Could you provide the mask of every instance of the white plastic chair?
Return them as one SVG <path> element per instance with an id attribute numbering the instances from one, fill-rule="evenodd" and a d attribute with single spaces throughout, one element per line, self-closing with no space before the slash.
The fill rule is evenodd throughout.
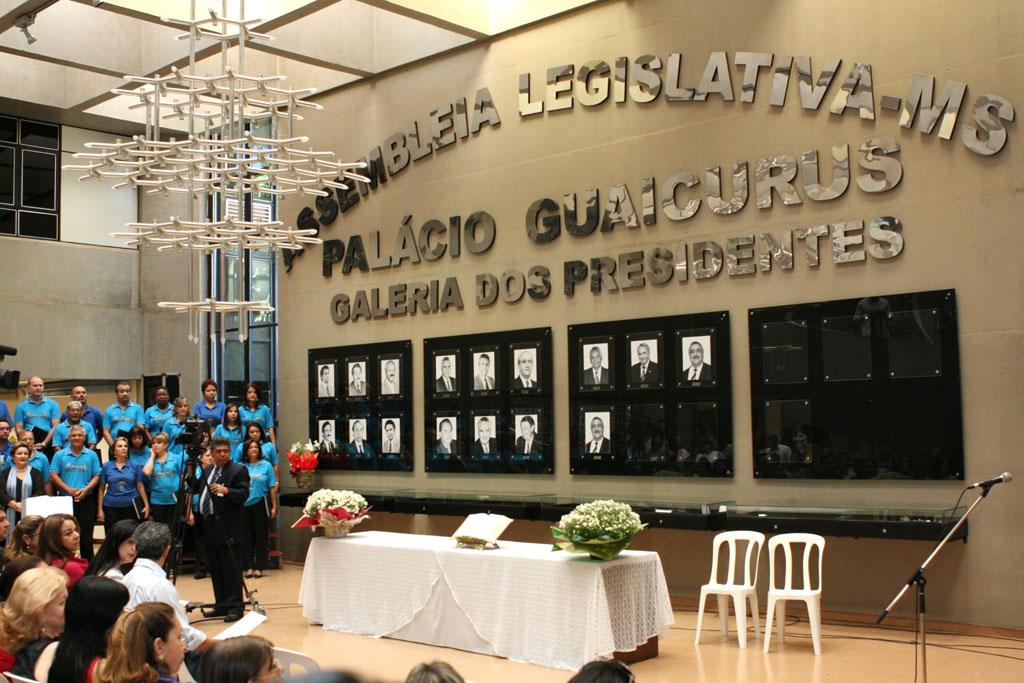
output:
<path id="1" fill-rule="evenodd" d="M 739 648 L 746 648 L 746 616 L 748 601 L 752 615 L 755 636 L 760 637 L 759 622 L 759 609 L 756 589 L 760 554 L 765 537 L 763 533 L 752 531 L 730 531 L 717 534 L 714 539 L 712 568 L 709 583 L 702 585 L 695 639 L 695 643 L 699 645 L 706 597 L 712 594 L 717 595 L 720 626 L 723 637 L 728 635 L 728 598 L 732 596 L 735 607 Z M 724 584 L 719 582 L 719 558 L 722 545 L 727 543 L 728 569 Z M 737 559 L 739 555 L 737 546 L 738 542 L 746 542 L 746 548 L 742 558 L 741 575 L 737 576 Z"/>
<path id="2" fill-rule="evenodd" d="M 321 669 L 318 663 L 314 659 L 303 653 L 279 647 L 274 647 L 273 650 L 275 659 L 283 669 L 283 674 L 286 678 L 297 673 L 306 674 L 319 672 Z M 295 672 L 293 669 L 299 669 Z"/>
<path id="3" fill-rule="evenodd" d="M 825 539 L 819 535 L 802 533 L 791 533 L 775 536 L 768 541 L 770 580 L 767 598 L 767 613 L 764 643 L 764 652 L 769 653 L 773 613 L 777 622 L 777 628 L 780 643 L 784 642 L 785 614 L 785 602 L 791 600 L 806 602 L 814 652 L 816 656 L 821 654 L 821 622 L 822 562 Z M 799 565 L 802 571 L 801 588 L 795 588 L 793 546 L 803 543 L 803 552 Z M 784 558 L 785 574 L 783 586 L 776 589 L 776 548 L 782 547 Z M 817 547 L 817 562 L 816 583 L 812 574 L 811 555 Z"/>
<path id="4" fill-rule="evenodd" d="M 34 679 L 19 676 L 9 672 L 1 674 L 6 677 L 9 682 L 14 683 L 39 683 Z"/>

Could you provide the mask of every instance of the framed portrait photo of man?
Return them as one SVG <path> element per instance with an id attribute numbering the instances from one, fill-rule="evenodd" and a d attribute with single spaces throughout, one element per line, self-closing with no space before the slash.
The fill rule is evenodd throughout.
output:
<path id="1" fill-rule="evenodd" d="M 498 415 L 493 411 L 472 411 L 472 424 L 473 430 L 472 441 L 468 453 L 471 464 L 470 470 L 483 473 L 495 473 L 500 471 L 501 463 L 501 457 L 499 441 L 499 424 Z"/>
<path id="2" fill-rule="evenodd" d="M 317 419 L 317 433 L 313 438 L 314 441 L 318 441 L 321 446 L 321 452 L 329 455 L 338 453 L 338 447 L 336 419 Z"/>
<path id="3" fill-rule="evenodd" d="M 434 397 L 455 397 L 459 395 L 459 354 L 455 349 L 433 351 L 432 362 L 434 372 L 433 393 Z"/>
<path id="4" fill-rule="evenodd" d="M 498 352 L 498 346 L 486 346 L 470 348 L 471 368 L 473 373 L 471 395 L 476 396 L 489 396 L 498 394 L 498 376 L 497 372 Z"/>
<path id="5" fill-rule="evenodd" d="M 358 357 L 350 357 L 345 360 L 346 382 L 346 397 L 350 400 L 364 400 L 368 398 L 369 393 L 368 370 L 368 358 L 364 356 Z"/>
<path id="6" fill-rule="evenodd" d="M 513 344 L 509 346 L 510 376 L 511 380 L 510 391 L 514 394 L 528 394 L 539 393 L 543 390 L 540 364 L 541 356 L 539 343 L 530 342 L 528 343 Z"/>
<path id="7" fill-rule="evenodd" d="M 593 461 L 610 460 L 614 454 L 613 439 L 615 426 L 613 422 L 614 410 L 609 406 L 580 408 L 580 423 L 579 437 L 575 449 L 584 459 Z"/>
<path id="8" fill-rule="evenodd" d="M 681 388 L 692 387 L 712 386 L 716 385 L 715 330 L 711 328 L 702 329 L 676 330 L 676 352 L 678 356 L 678 367 L 677 386 Z"/>
<path id="9" fill-rule="evenodd" d="M 328 360 L 318 361 L 315 364 L 316 398 L 322 400 L 333 399 L 337 397 L 336 386 L 336 374 L 337 362 L 333 359 Z"/>
<path id="10" fill-rule="evenodd" d="M 546 417 L 547 411 L 539 405 L 521 405 L 513 408 L 509 414 L 510 420 L 509 428 L 512 433 L 512 441 L 507 460 L 508 471 L 521 474 L 544 474 L 553 472 L 553 464 L 550 445 L 551 439 L 550 425 Z"/>
<path id="11" fill-rule="evenodd" d="M 588 392 L 595 391 L 610 391 L 615 389 L 614 356 L 614 345 L 612 336 L 582 338 L 576 351 L 579 355 L 581 373 L 577 379 L 580 390 Z"/>
<path id="12" fill-rule="evenodd" d="M 465 468 L 462 462 L 461 433 L 461 419 L 459 411 L 441 410 L 432 412 L 427 418 L 427 455 L 426 470 L 436 472 L 464 472 Z"/>
<path id="13" fill-rule="evenodd" d="M 661 389 L 664 384 L 664 367 L 662 349 L 662 332 L 649 332 L 630 334 L 626 336 L 629 355 L 629 369 L 627 375 L 627 389 Z"/>
<path id="14" fill-rule="evenodd" d="M 402 364 L 404 360 L 401 354 L 389 354 L 378 357 L 379 383 L 379 396 L 383 399 L 398 399 L 403 395 L 402 376 L 403 369 Z"/>

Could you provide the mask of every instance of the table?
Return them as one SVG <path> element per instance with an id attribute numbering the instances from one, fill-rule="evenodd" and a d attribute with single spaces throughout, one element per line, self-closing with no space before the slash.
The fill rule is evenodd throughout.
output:
<path id="1" fill-rule="evenodd" d="M 551 551 L 551 545 L 501 541 L 500 549 L 480 551 L 455 548 L 452 538 L 367 530 L 340 539 L 314 538 L 309 548 L 299 591 L 304 617 L 329 629 L 378 637 L 391 637 L 494 655 L 545 666 L 575 670 L 588 661 L 637 648 L 667 629 L 674 619 L 659 555 L 653 552 L 627 551 L 613 561 L 601 562 L 582 555 Z"/>

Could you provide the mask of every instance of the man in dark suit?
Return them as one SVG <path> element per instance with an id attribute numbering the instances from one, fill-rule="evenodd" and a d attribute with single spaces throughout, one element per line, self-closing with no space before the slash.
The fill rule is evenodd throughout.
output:
<path id="1" fill-rule="evenodd" d="M 216 607 L 213 616 L 224 616 L 225 621 L 236 621 L 241 618 L 243 606 L 242 592 L 242 569 L 240 563 L 240 544 L 242 533 L 242 509 L 249 493 L 249 474 L 246 466 L 231 462 L 229 440 L 217 437 L 210 441 L 213 463 L 202 470 L 202 477 L 196 488 L 200 496 L 199 509 L 203 519 L 203 530 L 213 585 Z"/>
<path id="2" fill-rule="evenodd" d="M 633 384 L 656 384 L 661 382 L 661 371 L 658 364 L 650 360 L 650 349 L 648 343 L 644 342 L 637 345 L 637 363 L 631 366 L 630 371 L 630 382 Z"/>
<path id="3" fill-rule="evenodd" d="M 534 354 L 530 351 L 522 351 L 518 354 L 516 362 L 517 373 L 513 383 L 514 388 L 518 390 L 534 390 L 539 389 L 539 384 L 534 374 Z"/>
<path id="4" fill-rule="evenodd" d="M 474 455 L 478 457 L 491 457 L 497 455 L 497 444 L 496 439 L 491 436 L 492 432 L 491 422 L 489 418 L 485 417 L 479 420 L 477 427 L 478 433 L 478 437 L 474 442 Z"/>
<path id="5" fill-rule="evenodd" d="M 363 420 L 356 420 L 352 423 L 351 430 L 351 439 L 346 445 L 346 452 L 349 458 L 353 460 L 358 468 L 365 469 L 373 467 L 375 454 L 373 449 L 369 442 L 365 441 L 365 424 Z"/>
<path id="6" fill-rule="evenodd" d="M 587 386 L 606 385 L 610 383 L 609 370 L 601 366 L 603 361 L 601 349 L 597 345 L 590 348 L 589 356 L 591 367 L 584 371 L 583 384 Z"/>
<path id="7" fill-rule="evenodd" d="M 693 382 L 712 381 L 714 378 L 714 372 L 712 366 L 708 363 L 704 363 L 704 349 L 702 344 L 698 341 L 694 341 L 689 345 L 688 354 L 690 364 L 684 371 L 685 380 Z"/>
<path id="8" fill-rule="evenodd" d="M 435 389 L 436 393 L 453 393 L 457 391 L 455 378 L 451 376 L 451 367 L 452 363 L 450 357 L 444 356 L 441 362 L 441 375 L 436 378 Z"/>
<path id="9" fill-rule="evenodd" d="M 604 423 L 602 419 L 598 417 L 594 417 L 591 421 L 590 429 L 591 427 L 592 440 L 586 443 L 586 452 L 589 454 L 611 454 L 610 441 L 604 437 Z"/>
<path id="10" fill-rule="evenodd" d="M 527 456 L 532 455 L 543 456 L 545 452 L 544 444 L 540 443 L 536 438 L 536 426 L 534 418 L 529 415 L 525 415 L 520 421 L 520 432 L 521 436 L 517 437 L 515 447 L 515 454 L 521 456 Z"/>

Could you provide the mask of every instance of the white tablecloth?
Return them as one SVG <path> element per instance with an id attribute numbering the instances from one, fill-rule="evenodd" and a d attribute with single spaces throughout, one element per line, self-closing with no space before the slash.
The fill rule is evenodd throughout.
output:
<path id="1" fill-rule="evenodd" d="M 551 551 L 551 545 L 501 542 L 501 549 L 481 551 L 455 548 L 452 538 L 370 531 L 351 534 L 343 539 L 314 538 L 310 546 L 298 595 L 307 619 L 328 629 L 379 637 L 386 636 L 486 653 L 541 665 L 575 670 L 588 661 L 638 647 L 673 623 L 674 619 L 660 559 L 656 552 L 626 551 L 613 561 L 599 562 L 582 555 Z"/>

